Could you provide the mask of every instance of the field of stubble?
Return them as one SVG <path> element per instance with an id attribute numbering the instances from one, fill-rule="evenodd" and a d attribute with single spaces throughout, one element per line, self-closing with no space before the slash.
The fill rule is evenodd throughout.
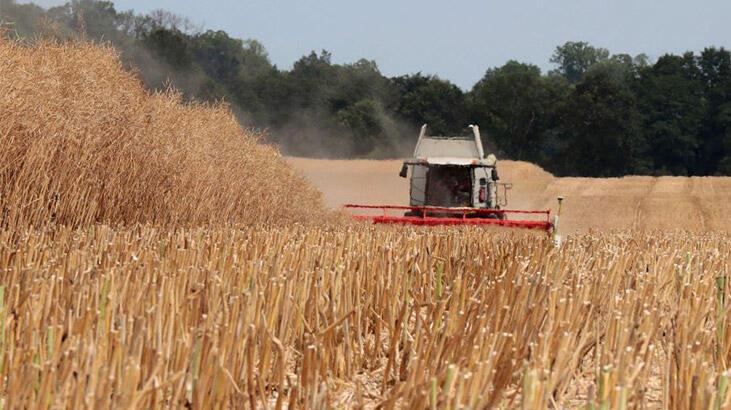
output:
<path id="1" fill-rule="evenodd" d="M 475 229 L 420 229 L 361 226 L 323 228 L 158 230 L 151 228 L 113 229 L 102 226 L 78 230 L 55 228 L 29 233 L 0 233 L 0 390 L 6 407 L 139 407 L 362 408 L 487 408 L 625 407 L 668 408 L 723 408 L 729 399 L 727 367 L 731 356 L 728 268 L 731 251 L 728 236 L 720 234 L 625 234 L 572 236 L 558 249 L 544 236 Z"/>

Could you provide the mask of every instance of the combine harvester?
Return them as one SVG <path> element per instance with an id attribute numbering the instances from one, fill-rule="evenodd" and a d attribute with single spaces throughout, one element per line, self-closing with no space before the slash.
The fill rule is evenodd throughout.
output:
<path id="1" fill-rule="evenodd" d="M 485 155 L 478 126 L 470 125 L 473 134 L 468 137 L 446 137 L 426 136 L 426 123 L 421 129 L 413 158 L 405 161 L 399 176 L 406 178 L 411 167 L 410 194 L 410 206 L 388 205 L 366 205 L 346 204 L 345 208 L 366 210 L 382 210 L 380 215 L 355 214 L 355 218 L 387 224 L 440 225 L 491 225 L 544 230 L 555 235 L 563 197 L 559 197 L 558 215 L 551 220 L 550 210 L 519 210 L 507 209 L 507 192 L 513 184 L 499 182 L 495 154 Z M 400 215 L 392 215 L 393 211 L 399 211 Z"/>

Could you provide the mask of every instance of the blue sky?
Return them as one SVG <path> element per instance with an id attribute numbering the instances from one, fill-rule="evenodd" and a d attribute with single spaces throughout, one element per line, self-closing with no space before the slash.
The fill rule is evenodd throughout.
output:
<path id="1" fill-rule="evenodd" d="M 546 70 L 552 67 L 548 60 L 556 46 L 565 42 L 583 40 L 617 53 L 646 53 L 653 59 L 667 52 L 697 51 L 710 45 L 731 47 L 731 0 L 514 0 L 415 1 L 377 0 L 364 1 L 228 0 L 193 1 L 189 0 L 119 0 L 114 2 L 118 10 L 145 12 L 161 8 L 183 15 L 207 29 L 221 29 L 238 38 L 255 38 L 265 45 L 273 62 L 283 69 L 311 50 L 325 49 L 331 52 L 336 63 L 351 62 L 361 57 L 376 60 L 382 72 L 389 76 L 418 72 L 436 74 L 466 88 L 481 78 L 487 68 L 501 65 L 511 59 L 535 64 Z M 36 4 L 45 6 L 63 4 L 63 0 L 36 0 Z"/>

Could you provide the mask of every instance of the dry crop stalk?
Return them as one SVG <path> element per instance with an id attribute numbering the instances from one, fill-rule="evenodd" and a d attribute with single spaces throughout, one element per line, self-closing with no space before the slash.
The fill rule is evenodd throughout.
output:
<path id="1" fill-rule="evenodd" d="M 345 403 L 355 391 L 371 405 L 455 408 L 462 406 L 566 406 L 587 403 L 595 408 L 632 406 L 649 401 L 683 409 L 690 401 L 722 409 L 729 400 L 725 364 L 728 343 L 718 332 L 718 321 L 728 319 L 728 311 L 719 306 L 718 274 L 725 271 L 730 250 L 726 236 L 669 234 L 660 239 L 651 234 L 591 235 L 569 238 L 562 249 L 555 249 L 545 238 L 502 234 L 486 241 L 480 230 L 373 229 L 369 227 L 261 229 L 197 229 L 170 231 L 147 227 L 116 229 L 101 226 L 80 230 L 58 227 L 42 231 L 0 232 L 0 331 L 0 388 L 7 405 L 103 406 L 112 404 L 158 407 L 170 404 L 206 407 L 248 402 L 259 407 L 308 407 L 330 403 Z M 582 397 L 591 385 L 597 397 Z"/>
<path id="2" fill-rule="evenodd" d="M 110 47 L 81 41 L 61 43 L 47 40 L 28 45 L 0 36 L 0 197 L 0 227 L 20 229 L 58 223 L 70 226 L 84 227 L 99 223 L 131 225 L 137 223 L 148 223 L 167 227 L 198 226 L 310 224 L 332 218 L 322 205 L 320 194 L 290 168 L 274 148 L 260 143 L 262 135 L 256 131 L 243 129 L 225 104 L 186 103 L 178 91 L 147 92 L 139 79 L 125 70 L 118 54 Z"/>

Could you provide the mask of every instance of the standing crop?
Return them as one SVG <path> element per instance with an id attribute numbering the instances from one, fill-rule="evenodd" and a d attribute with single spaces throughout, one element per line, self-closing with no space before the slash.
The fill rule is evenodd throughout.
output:
<path id="1" fill-rule="evenodd" d="M 261 135 L 256 131 L 242 129 L 226 105 L 185 102 L 180 94 L 172 90 L 160 93 L 147 92 L 136 77 L 124 70 L 114 49 L 83 42 L 69 43 L 41 42 L 31 46 L 3 39 L 0 35 L 0 227 L 18 228 L 39 227 L 54 223 L 82 227 L 97 223 L 120 225 L 147 223 L 163 226 L 283 225 L 293 223 L 311 223 L 328 217 L 317 191 L 290 169 L 275 149 L 260 143 Z"/>

